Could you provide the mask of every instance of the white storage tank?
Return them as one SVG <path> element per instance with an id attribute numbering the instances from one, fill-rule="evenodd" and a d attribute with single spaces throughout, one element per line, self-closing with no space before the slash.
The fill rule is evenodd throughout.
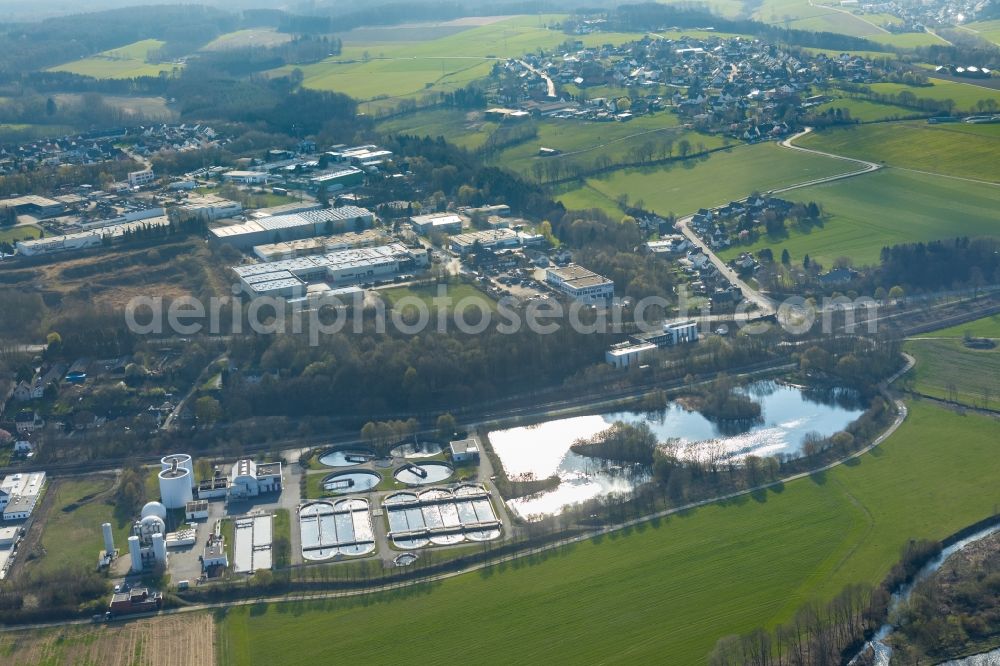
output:
<path id="1" fill-rule="evenodd" d="M 159 518 L 164 521 L 167 519 L 167 511 L 165 506 L 159 502 L 152 501 L 146 503 L 141 510 L 140 518 L 144 518 L 154 516 Z"/>
<path id="2" fill-rule="evenodd" d="M 192 481 L 192 472 L 186 468 L 173 464 L 170 468 L 163 470 L 159 473 L 159 481 L 161 500 L 162 504 L 168 509 L 184 509 L 188 501 L 193 501 Z"/>
<path id="3" fill-rule="evenodd" d="M 162 533 L 155 533 L 152 537 L 152 547 L 154 556 L 157 562 L 165 565 L 167 560 L 166 550 L 164 536 Z"/>
<path id="4" fill-rule="evenodd" d="M 114 550 L 115 550 L 114 545 L 113 532 L 111 524 L 107 522 L 102 524 L 102 529 L 105 553 L 109 556 L 113 556 Z"/>
<path id="5" fill-rule="evenodd" d="M 176 466 L 186 469 L 190 472 L 190 482 L 193 488 L 196 482 L 194 473 L 193 460 L 191 456 L 187 454 L 180 453 L 178 454 L 172 454 L 165 456 L 161 459 L 161 471 L 168 470 L 176 463 Z"/>
<path id="6" fill-rule="evenodd" d="M 129 550 L 131 559 L 131 572 L 142 572 L 142 560 L 140 542 L 139 537 L 135 536 L 128 537 Z"/>
<path id="7" fill-rule="evenodd" d="M 166 533 L 165 521 L 156 516 L 148 516 L 139 520 L 139 536 L 141 541 L 148 544 L 153 535 L 157 533 Z"/>

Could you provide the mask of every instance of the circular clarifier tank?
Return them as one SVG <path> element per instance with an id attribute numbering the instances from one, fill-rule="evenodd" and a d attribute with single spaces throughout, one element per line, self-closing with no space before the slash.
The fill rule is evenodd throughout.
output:
<path id="1" fill-rule="evenodd" d="M 371 449 L 359 448 L 352 448 L 348 449 L 339 449 L 329 450 L 323 453 L 319 458 L 320 464 L 329 467 L 347 467 L 362 464 L 368 462 L 374 458 L 374 453 Z"/>
<path id="2" fill-rule="evenodd" d="M 381 476 L 377 472 L 366 470 L 339 472 L 326 476 L 322 482 L 323 490 L 337 494 L 347 494 L 367 491 L 377 486 L 381 480 Z"/>
<path id="3" fill-rule="evenodd" d="M 396 470 L 394 477 L 397 481 L 410 485 L 426 485 L 438 483 L 447 479 L 453 474 L 453 468 L 448 463 L 433 461 L 415 463 L 408 463 Z"/>
<path id="4" fill-rule="evenodd" d="M 440 454 L 444 448 L 440 444 L 429 442 L 421 442 L 417 443 L 409 443 L 401 444 L 391 449 L 390 454 L 395 457 L 403 457 L 409 459 L 415 459 L 431 457 Z"/>

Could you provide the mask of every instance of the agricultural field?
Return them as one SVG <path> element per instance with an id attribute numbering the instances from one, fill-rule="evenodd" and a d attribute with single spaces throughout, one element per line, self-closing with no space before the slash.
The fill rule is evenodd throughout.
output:
<path id="1" fill-rule="evenodd" d="M 179 116 L 178 110 L 168 107 L 166 98 L 150 96 L 135 96 L 101 95 L 100 98 L 105 104 L 121 109 L 130 115 L 140 115 L 147 119 L 165 121 L 173 120 Z M 76 105 L 81 103 L 83 95 L 78 93 L 58 93 L 53 96 L 57 106 Z"/>
<path id="2" fill-rule="evenodd" d="M 888 120 L 903 119 L 926 115 L 915 110 L 895 105 L 879 103 L 847 96 L 837 90 L 827 90 L 821 91 L 835 99 L 815 107 L 816 111 L 825 111 L 832 108 L 848 109 L 851 118 L 862 123 L 868 123 Z"/>
<path id="3" fill-rule="evenodd" d="M 568 35 L 544 26 L 561 19 L 562 15 L 540 15 L 536 16 L 520 16 L 466 30 L 433 40 L 416 42 L 393 42 L 359 45 L 346 44 L 339 56 L 302 67 L 305 87 L 342 92 L 363 101 L 395 100 L 418 97 L 424 94 L 450 91 L 487 76 L 498 60 L 542 49 L 551 49 L 566 41 Z M 599 33 L 580 38 L 587 44 L 628 41 L 642 36 L 634 34 Z M 364 111 L 370 113 L 386 105 L 385 101 L 361 107 Z"/>
<path id="4" fill-rule="evenodd" d="M 122 79 L 146 76 L 157 76 L 162 72 L 169 73 L 182 66 L 175 63 L 150 63 L 148 57 L 150 52 L 161 48 L 166 42 L 153 39 L 142 40 L 116 49 L 110 50 L 85 58 L 53 67 L 48 71 L 63 71 L 101 79 Z"/>
<path id="5" fill-rule="evenodd" d="M 701 158 L 661 167 L 620 170 L 606 177 L 588 179 L 584 186 L 563 192 L 556 197 L 569 209 L 591 208 L 595 202 L 603 198 L 605 210 L 617 210 L 615 203 L 620 194 L 627 194 L 632 202 L 642 200 L 646 208 L 662 215 L 671 212 L 682 215 L 744 197 L 755 191 L 765 191 L 817 178 L 857 170 L 857 165 L 843 160 L 789 150 L 770 142 L 751 145 L 742 145 Z"/>
<path id="6" fill-rule="evenodd" d="M 968 24 L 962 27 L 977 34 L 978 36 L 995 44 L 1000 45 L 1000 19 L 996 20 L 979 22 Z"/>
<path id="7" fill-rule="evenodd" d="M 966 347 L 961 338 L 936 339 L 929 336 L 925 338 L 906 341 L 905 349 L 915 357 L 918 363 L 907 379 L 907 386 L 915 392 L 935 398 L 957 402 L 969 406 L 996 409 L 1000 406 L 1000 349 L 977 349 Z"/>
<path id="8" fill-rule="evenodd" d="M 965 236 L 1000 235 L 1000 220 L 996 216 L 997 186 L 969 182 L 956 179 L 890 169 L 876 173 L 791 191 L 781 196 L 797 201 L 819 203 L 828 217 L 821 226 L 815 226 L 803 231 L 791 229 L 786 237 L 776 238 L 765 236 L 752 245 L 740 245 L 721 252 L 719 256 L 728 261 L 744 251 L 754 252 L 769 246 L 777 254 L 787 248 L 793 261 L 800 262 L 805 254 L 829 268 L 839 256 L 851 257 L 857 266 L 877 264 L 882 247 L 900 243 L 936 240 Z"/>
<path id="9" fill-rule="evenodd" d="M 452 109 L 429 109 L 378 122 L 377 129 L 384 134 L 408 134 L 422 137 L 427 135 L 433 138 L 444 136 L 449 142 L 470 150 L 475 150 L 482 146 L 491 134 L 499 125 L 495 122 L 484 120 L 482 112 L 469 112 Z"/>
<path id="10" fill-rule="evenodd" d="M 1000 183 L 1000 124 L 975 125 L 962 123 L 929 124 L 924 121 L 886 123 L 841 129 L 829 129 L 807 135 L 798 141 L 799 146 L 879 162 L 895 166 Z"/>
<path id="11" fill-rule="evenodd" d="M 442 659 L 442 630 L 477 636 L 476 655 L 483 662 L 509 661 L 513 653 L 533 661 L 702 663 L 718 637 L 786 620 L 804 600 L 829 598 L 850 582 L 876 583 L 897 559 L 901 548 L 910 538 L 940 538 L 992 513 L 997 498 L 992 481 L 999 449 L 993 420 L 975 415 L 962 416 L 928 405 L 913 402 L 907 423 L 882 446 L 851 464 L 755 496 L 699 509 L 525 561 L 419 588 L 354 599 L 228 609 L 219 627 L 219 660 L 231 664 L 317 663 L 333 646 L 360 661 L 384 661 L 392 648 L 383 638 L 390 634 L 414 661 Z M 378 631 L 357 631 L 358 627 L 379 627 Z M 566 633 L 566 626 L 586 629 Z"/>
<path id="12" fill-rule="evenodd" d="M 12 143 L 20 141 L 27 141 L 42 138 L 63 136 L 73 132 L 75 128 L 65 125 L 30 124 L 22 123 L 0 123 L 0 135 L 3 135 L 4 140 Z"/>
<path id="13" fill-rule="evenodd" d="M 289 41 L 293 38 L 292 34 L 279 32 L 274 28 L 256 28 L 239 30 L 221 35 L 203 47 L 202 51 L 221 51 L 240 48 L 253 47 L 272 47 Z"/>
<path id="14" fill-rule="evenodd" d="M 194 662 L 208 666 L 216 664 L 211 648 L 215 641 L 215 625 L 209 613 L 197 613 L 141 619 L 127 622 L 118 622 L 99 627 L 71 626 L 27 632 L 0 632 L 0 652 L 9 664 L 38 664 L 74 666 L 80 664 L 101 664 L 105 666 L 185 666 Z"/>
<path id="15" fill-rule="evenodd" d="M 537 124 L 538 137 L 505 149 L 490 158 L 492 162 L 527 176 L 537 178 L 548 164 L 555 162 L 563 166 L 572 164 L 584 169 L 594 169 L 598 158 L 608 157 L 613 164 L 636 160 L 633 151 L 648 145 L 655 147 L 654 158 L 667 157 L 660 149 L 667 141 L 672 142 L 674 157 L 678 154 L 678 143 L 687 139 L 694 153 L 699 145 L 709 150 L 722 147 L 725 141 L 722 137 L 686 131 L 677 126 L 677 116 L 667 113 L 660 113 L 653 116 L 643 116 L 627 123 L 609 122 L 542 120 Z M 549 157 L 538 157 L 541 146 L 559 150 L 560 154 Z"/>
<path id="16" fill-rule="evenodd" d="M 41 501 L 51 504 L 43 524 L 44 528 L 36 551 L 42 553 L 41 557 L 26 562 L 24 573 L 45 573 L 61 570 L 95 566 L 99 552 L 104 548 L 100 525 L 105 522 L 111 522 L 114 530 L 116 546 L 123 550 L 127 549 L 126 541 L 133 516 L 116 516 L 111 494 L 116 482 L 112 474 L 82 481 L 65 479 L 47 481 L 49 485 L 45 492 L 51 496 Z"/>
<path id="17" fill-rule="evenodd" d="M 41 229 L 34 225 L 23 225 L 15 227 L 0 228 L 0 242 L 14 243 L 16 241 L 34 239 L 38 238 L 41 234 Z"/>
<path id="18" fill-rule="evenodd" d="M 955 104 L 955 109 L 961 111 L 976 111 L 978 101 L 992 99 L 1000 104 L 1000 90 L 982 87 L 974 84 L 943 80 L 930 77 L 929 81 L 933 84 L 929 86 L 908 86 L 903 84 L 889 83 L 875 83 L 868 86 L 873 92 L 884 94 L 898 94 L 903 91 L 909 91 L 918 99 L 931 99 L 941 101 L 951 99 Z"/>

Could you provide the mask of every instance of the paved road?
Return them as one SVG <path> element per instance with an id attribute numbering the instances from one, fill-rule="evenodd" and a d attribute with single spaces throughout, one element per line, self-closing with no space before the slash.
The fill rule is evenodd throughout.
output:
<path id="1" fill-rule="evenodd" d="M 556 87 L 550 76 L 543 71 L 532 66 L 523 60 L 518 60 L 519 65 L 520 64 L 528 70 L 544 79 L 547 85 L 547 96 L 553 99 L 557 97 L 556 91 Z"/>
<path id="2" fill-rule="evenodd" d="M 689 228 L 694 215 L 688 215 L 678 220 L 676 226 L 687 239 L 703 251 L 712 263 L 731 284 L 741 289 L 745 298 L 753 303 L 762 315 L 774 314 L 777 306 L 771 299 L 758 290 L 752 288 L 740 278 L 736 271 L 725 264 L 705 242 Z M 793 145 L 793 141 L 811 132 L 813 128 L 805 128 L 804 130 L 780 142 L 779 145 L 785 148 L 851 162 L 862 166 L 859 170 L 813 179 L 770 191 L 767 194 L 775 194 L 873 172 L 883 167 L 877 163 L 851 158 Z M 745 197 L 739 201 L 746 201 Z"/>

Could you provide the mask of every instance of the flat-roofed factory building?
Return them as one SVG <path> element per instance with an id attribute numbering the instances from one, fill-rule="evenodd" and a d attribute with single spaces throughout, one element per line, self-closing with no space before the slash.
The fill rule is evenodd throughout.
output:
<path id="1" fill-rule="evenodd" d="M 341 250 L 325 254 L 233 267 L 245 293 L 251 296 L 273 295 L 278 296 L 297 295 L 304 292 L 306 284 L 312 282 L 325 282 L 333 286 L 345 286 L 383 279 L 408 271 L 423 269 L 429 262 L 426 250 L 420 249 L 412 250 L 401 244 L 395 243 L 382 246 Z"/>
<path id="2" fill-rule="evenodd" d="M 375 217 L 373 213 L 365 208 L 350 205 L 331 208 L 300 212 L 295 214 L 270 216 L 248 221 L 243 223 L 209 229 L 209 241 L 216 245 L 228 244 L 238 249 L 248 249 L 254 246 L 313 237 L 324 234 L 340 233 L 350 230 L 359 230 L 370 227 L 374 223 Z"/>
<path id="3" fill-rule="evenodd" d="M 495 250 L 518 247 L 520 242 L 516 231 L 504 228 L 499 228 L 492 230 L 476 231 L 454 235 L 450 237 L 451 249 L 456 253 L 464 256 L 474 251 L 477 247 L 490 250 Z"/>

